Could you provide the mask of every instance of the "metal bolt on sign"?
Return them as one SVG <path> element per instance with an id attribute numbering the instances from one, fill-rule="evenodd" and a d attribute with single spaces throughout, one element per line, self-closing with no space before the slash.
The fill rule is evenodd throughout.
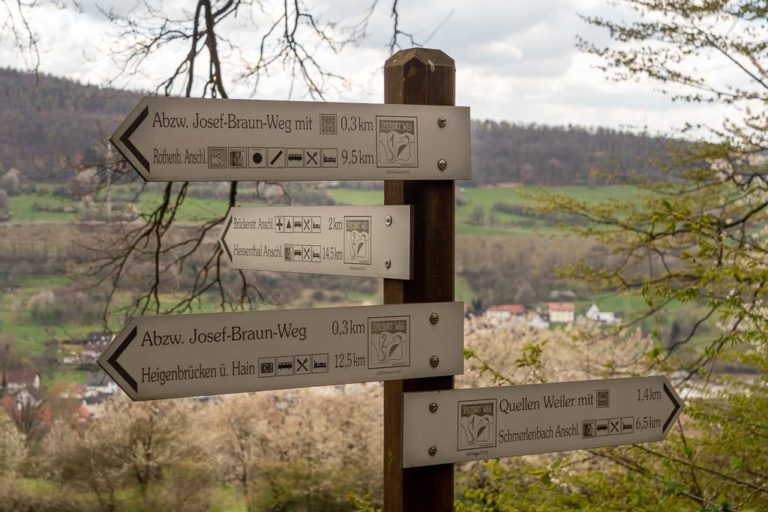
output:
<path id="1" fill-rule="evenodd" d="M 436 325 L 439 321 L 439 314 L 432 312 L 429 318 L 430 322 L 432 325 Z"/>
<path id="2" fill-rule="evenodd" d="M 436 402 L 432 402 L 431 404 L 430 402 L 429 409 L 431 413 L 433 413 L 437 412 L 438 408 L 438 404 Z"/>
<path id="3" fill-rule="evenodd" d="M 439 365 L 440 360 L 438 356 L 437 355 L 433 355 L 430 359 L 430 365 L 434 368 L 438 367 Z"/>
<path id="4" fill-rule="evenodd" d="M 437 166 L 440 171 L 444 171 L 447 167 L 448 165 L 446 160 L 444 159 L 439 159 L 437 163 Z"/>
<path id="5" fill-rule="evenodd" d="M 437 447 L 434 445 L 433 445 L 429 447 L 428 452 L 430 456 L 435 456 L 437 453 Z"/>
<path id="6" fill-rule="evenodd" d="M 393 220 L 390 214 L 385 217 L 385 225 L 388 226 L 392 225 Z"/>

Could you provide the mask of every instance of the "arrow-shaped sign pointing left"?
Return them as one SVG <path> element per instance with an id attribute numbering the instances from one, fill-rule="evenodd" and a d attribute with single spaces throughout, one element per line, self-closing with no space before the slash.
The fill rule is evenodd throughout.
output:
<path id="1" fill-rule="evenodd" d="M 233 260 L 232 254 L 227 242 L 227 235 L 229 231 L 232 224 L 233 218 L 230 212 L 230 214 L 226 226 L 221 236 L 220 242 L 222 246 L 225 250 L 230 262 Z"/>
<path id="2" fill-rule="evenodd" d="M 221 246 L 233 268 L 288 272 L 410 279 L 412 256 L 411 206 L 405 205 L 378 205 L 380 206 L 236 207 L 231 208 L 220 239 Z"/>
<path id="3" fill-rule="evenodd" d="M 139 128 L 149 115 L 149 107 L 142 102 L 132 112 L 111 138 L 113 144 L 123 157 L 131 163 L 145 180 L 148 180 L 150 172 L 150 163 L 147 159 L 136 146 L 132 138 Z M 138 111 L 139 113 L 134 119 L 133 115 Z"/>
<path id="4" fill-rule="evenodd" d="M 366 180 L 405 180 L 414 179 L 447 180 L 471 178 L 469 109 L 464 107 L 428 105 L 372 104 L 187 98 L 149 96 L 143 97 L 110 138 L 114 146 L 147 181 L 208 181 L 265 180 L 269 181 Z M 447 166 L 436 166 L 437 160 L 449 162 Z"/>
<path id="5" fill-rule="evenodd" d="M 134 392 L 138 392 L 137 384 L 135 380 L 118 361 L 120 357 L 137 335 L 138 326 L 134 326 L 127 336 L 119 344 L 107 361 L 112 368 L 119 373 Z M 103 365 L 100 359 L 99 363 L 105 371 L 109 372 L 109 370 Z"/>
<path id="6" fill-rule="evenodd" d="M 172 398 L 410 378 L 455 375 L 463 372 L 463 303 L 443 302 L 396 305 L 153 316 L 133 318 L 98 359 L 98 363 L 133 400 Z M 434 314 L 441 320 L 435 324 L 430 321 Z M 439 364 L 434 366 L 432 358 L 439 358 Z"/>

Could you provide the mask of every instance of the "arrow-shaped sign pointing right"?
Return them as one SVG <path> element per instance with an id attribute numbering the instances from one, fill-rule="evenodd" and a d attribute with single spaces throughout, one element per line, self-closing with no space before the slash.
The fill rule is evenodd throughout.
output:
<path id="1" fill-rule="evenodd" d="M 618 379 L 406 393 L 403 411 L 403 431 L 409 434 L 404 438 L 403 453 L 404 467 L 411 467 L 503 457 L 621 445 L 663 440 L 682 409 L 682 401 L 664 376 Z"/>
<path id="2" fill-rule="evenodd" d="M 671 391 L 665 380 L 663 383 L 663 389 L 666 395 L 670 400 L 674 407 L 669 416 L 665 422 L 662 429 L 665 434 L 668 432 L 668 428 L 669 426 L 677 416 L 682 406 L 681 402 L 678 396 Z"/>

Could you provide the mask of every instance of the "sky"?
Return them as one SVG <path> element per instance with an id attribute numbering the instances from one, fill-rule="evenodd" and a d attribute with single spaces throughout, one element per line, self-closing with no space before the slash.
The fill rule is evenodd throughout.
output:
<path id="1" fill-rule="evenodd" d="M 472 118 L 530 124 L 600 126 L 671 135 L 688 120 L 717 126 L 725 113 L 718 107 L 673 103 L 650 83 L 612 82 L 596 67 L 597 59 L 576 50 L 576 36 L 605 45 L 610 42 L 605 33 L 583 21 L 578 15 L 605 15 L 617 20 L 632 15 L 603 0 L 471 0 L 399 0 L 400 29 L 412 33 L 416 41 L 426 47 L 441 49 L 456 60 L 456 105 L 470 106 Z M 109 83 L 122 88 L 153 90 L 188 50 L 186 45 L 169 44 L 138 66 L 134 75 L 115 78 L 121 51 L 135 40 L 120 35 L 120 27 L 108 20 L 107 12 L 141 14 L 143 3 L 130 0 L 80 0 L 81 9 L 63 8 L 45 2 L 28 13 L 28 18 L 39 39 L 40 71 L 93 84 Z M 316 58 L 323 66 L 344 79 L 327 82 L 326 101 L 383 102 L 382 65 L 389 55 L 389 41 L 392 33 L 391 0 L 380 0 L 366 24 L 366 38 L 335 53 L 320 45 Z M 220 43 L 230 97 L 269 99 L 309 99 L 301 86 L 291 88 L 290 75 L 276 66 L 254 91 L 254 79 L 234 80 L 250 61 L 255 63 L 259 40 L 283 2 L 266 0 L 242 11 L 222 28 L 236 48 Z M 328 33 L 338 40 L 346 36 L 348 28 L 363 20 L 372 0 L 305 0 L 306 8 L 315 14 L 320 25 L 335 23 Z M 22 69 L 29 68 L 29 55 L 20 53 L 11 43 L 8 30 L 0 31 L 0 64 Z M 150 1 L 157 9 L 172 18 L 181 17 L 195 4 L 190 0 Z M 409 46 L 408 39 L 400 39 L 401 47 Z M 142 20 L 139 27 L 150 27 L 150 23 Z M 318 46 L 311 39 L 309 49 Z"/>

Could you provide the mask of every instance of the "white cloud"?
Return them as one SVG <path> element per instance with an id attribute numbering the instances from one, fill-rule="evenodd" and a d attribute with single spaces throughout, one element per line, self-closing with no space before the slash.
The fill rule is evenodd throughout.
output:
<path id="1" fill-rule="evenodd" d="M 605 3 L 598 0 L 541 0 L 532 2 L 481 0 L 413 0 L 400 3 L 400 29 L 414 33 L 417 42 L 433 35 L 427 46 L 442 49 L 457 61 L 457 104 L 472 106 L 473 117 L 528 123 L 647 127 L 653 133 L 681 126 L 684 120 L 702 120 L 717 126 L 725 111 L 707 106 L 673 104 L 648 84 L 609 82 L 593 65 L 591 58 L 578 53 L 574 45 L 577 34 L 605 43 L 605 34 L 583 22 L 577 15 L 605 12 Z M 84 3 L 82 12 L 58 9 L 46 4 L 33 10 L 31 20 L 41 38 L 42 71 L 99 84 L 114 76 L 116 68 L 112 55 L 128 43 L 94 5 L 123 14 L 142 7 L 138 1 L 92 0 Z M 333 101 L 380 102 L 383 97 L 382 67 L 387 56 L 392 24 L 388 2 L 382 0 L 368 23 L 368 39 L 337 54 L 324 49 L 318 52 L 318 60 L 330 70 L 345 77 L 345 81 L 335 82 L 325 98 Z M 255 61 L 260 39 L 278 5 L 264 1 L 264 5 L 240 12 L 238 18 L 227 22 L 225 35 L 241 48 L 231 50 L 224 41 L 220 45 L 230 80 L 240 71 L 245 61 Z M 119 85 L 137 89 L 152 90 L 188 50 L 186 46 L 170 44 L 162 53 L 143 62 L 137 75 Z M 364 15 L 367 3 L 356 0 L 321 1 L 307 2 L 323 22 L 338 22 L 331 32 L 338 35 Z M 257 96 L 264 99 L 286 99 L 291 88 L 290 73 L 277 69 L 261 83 Z M 3 33 L 0 37 L 0 62 L 15 67 L 26 66 Z M 159 4 L 164 13 L 179 16 L 190 6 L 187 2 L 167 0 Z M 229 87 L 230 97 L 250 97 L 255 83 L 251 80 Z M 304 99 L 303 90 L 294 88 L 294 98 Z"/>

